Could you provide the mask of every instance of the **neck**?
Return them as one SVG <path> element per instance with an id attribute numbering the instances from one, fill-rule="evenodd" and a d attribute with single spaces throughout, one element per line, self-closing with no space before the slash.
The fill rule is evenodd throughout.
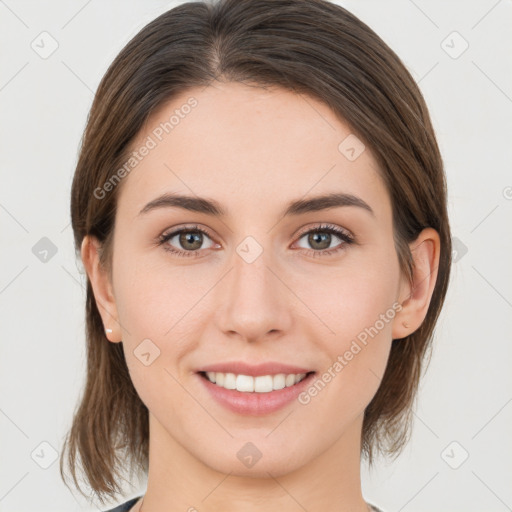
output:
<path id="1" fill-rule="evenodd" d="M 322 510 L 326 512 L 366 512 L 370 509 L 362 497 L 360 475 L 360 438 L 362 416 L 338 439 L 322 453 L 291 470 L 282 461 L 279 465 L 264 455 L 251 469 L 242 471 L 243 466 L 236 461 L 224 471 L 214 469 L 188 451 L 164 429 L 162 425 L 150 414 L 150 447 L 147 491 L 138 508 L 133 509 L 139 512 L 197 511 L 212 512 L 258 512 L 262 510 L 279 510 L 283 512 L 295 512 L 300 508 L 307 510 Z M 233 444 L 242 447 L 245 443 L 241 440 Z M 224 454 L 230 452 L 226 442 Z"/>

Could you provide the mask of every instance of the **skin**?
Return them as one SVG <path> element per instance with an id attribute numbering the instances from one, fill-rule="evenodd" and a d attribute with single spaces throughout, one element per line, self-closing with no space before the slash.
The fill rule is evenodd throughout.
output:
<path id="1" fill-rule="evenodd" d="M 393 239 L 391 202 L 369 147 L 355 161 L 349 161 L 337 147 L 352 131 L 323 102 L 282 89 L 265 89 L 234 83 L 217 83 L 210 87 L 190 89 L 152 114 L 132 146 L 137 149 L 154 129 L 192 96 L 199 104 L 124 178 L 120 186 L 114 236 L 111 274 L 99 264 L 97 241 L 86 236 L 82 246 L 82 258 L 93 287 L 110 343 L 122 342 L 134 388 L 150 411 L 150 465 L 143 511 L 202 511 L 246 512 L 277 510 L 367 511 L 360 483 L 360 441 L 363 411 L 376 393 L 387 363 L 392 339 L 405 337 L 419 327 L 425 317 L 436 280 L 440 244 L 437 232 L 428 227 L 411 246 L 416 266 L 412 284 L 401 276 Z M 236 360 L 254 363 L 273 360 L 310 368 L 321 375 L 348 349 L 355 337 L 398 302 L 403 307 L 306 406 L 296 401 L 273 413 L 256 417 L 232 413 L 213 401 L 194 370 L 207 364 Z M 166 191 L 216 199 L 228 212 L 223 219 L 175 208 L 159 208 L 139 216 L 140 209 Z M 348 192 L 361 198 L 371 206 L 374 216 L 361 207 L 345 206 L 283 218 L 281 212 L 290 201 L 332 192 Z M 212 236 L 203 236 L 198 258 L 173 255 L 155 242 L 160 235 L 194 223 L 207 230 Z M 328 223 L 349 231 L 358 243 L 347 245 L 334 234 L 328 248 L 342 247 L 335 253 L 319 256 L 325 246 L 308 241 L 307 230 Z M 240 257 L 235 248 L 249 235 L 261 245 L 263 253 L 251 264 Z M 160 355 L 147 367 L 133 354 L 139 343 L 148 338 L 160 349 Z M 235 454 L 250 440 L 263 455 L 251 469 L 244 466 Z M 166 244 L 185 251 L 177 236 Z"/>

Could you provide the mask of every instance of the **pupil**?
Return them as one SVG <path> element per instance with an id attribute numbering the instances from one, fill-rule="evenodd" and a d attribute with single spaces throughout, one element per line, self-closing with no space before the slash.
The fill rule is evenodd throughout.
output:
<path id="1" fill-rule="evenodd" d="M 202 240 L 201 241 L 202 234 L 198 233 L 195 233 L 189 232 L 187 233 L 182 233 L 180 237 L 180 244 L 185 248 L 187 248 L 191 250 L 200 248 Z M 193 246 L 191 247 L 187 247 L 188 242 L 189 244 L 190 242 Z M 194 241 L 196 242 L 194 246 Z"/>
<path id="2" fill-rule="evenodd" d="M 325 249 L 329 247 L 330 243 L 330 239 L 331 235 L 328 233 L 318 233 L 318 232 L 310 235 L 309 239 L 310 237 L 309 243 L 314 247 L 314 243 L 320 242 L 320 247 L 316 247 L 319 249 Z"/>

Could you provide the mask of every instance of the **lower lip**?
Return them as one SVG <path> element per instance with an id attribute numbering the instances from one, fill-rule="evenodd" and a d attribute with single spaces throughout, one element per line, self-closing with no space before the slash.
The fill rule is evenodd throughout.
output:
<path id="1" fill-rule="evenodd" d="M 299 394 L 307 388 L 310 384 L 316 373 L 309 374 L 301 381 L 295 385 L 278 390 L 264 393 L 252 392 L 241 392 L 236 390 L 229 390 L 210 382 L 204 375 L 197 373 L 204 385 L 218 403 L 235 413 L 249 415 L 262 415 L 271 413 L 282 408 L 297 398 Z"/>

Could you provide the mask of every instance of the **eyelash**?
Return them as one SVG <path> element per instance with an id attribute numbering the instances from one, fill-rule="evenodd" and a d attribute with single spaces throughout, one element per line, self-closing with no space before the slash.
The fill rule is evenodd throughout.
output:
<path id="1" fill-rule="evenodd" d="M 329 256 L 338 252 L 344 249 L 345 245 L 349 245 L 355 243 L 355 238 L 351 236 L 348 232 L 330 224 L 323 224 L 320 226 L 309 229 L 303 232 L 298 235 L 298 240 L 311 233 L 325 233 L 334 234 L 344 242 L 336 247 L 331 249 L 317 250 L 309 250 L 314 257 L 322 256 Z M 185 251 L 176 249 L 166 243 L 175 236 L 183 232 L 188 233 L 200 232 L 211 238 L 210 233 L 197 225 L 187 227 L 184 227 L 167 234 L 161 235 L 158 240 L 158 245 L 164 246 L 164 250 L 168 251 L 180 257 L 198 257 L 199 251 Z"/>

